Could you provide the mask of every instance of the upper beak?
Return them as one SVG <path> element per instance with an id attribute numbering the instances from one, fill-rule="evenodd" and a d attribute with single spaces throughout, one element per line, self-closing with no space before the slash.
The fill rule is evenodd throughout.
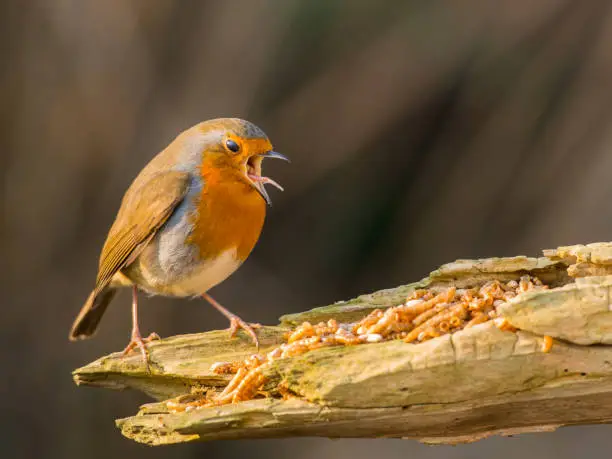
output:
<path id="1" fill-rule="evenodd" d="M 268 151 L 268 152 L 258 155 L 265 158 L 274 158 L 281 159 L 285 161 L 290 162 L 289 158 L 288 158 L 284 155 L 278 152 L 274 151 Z"/>

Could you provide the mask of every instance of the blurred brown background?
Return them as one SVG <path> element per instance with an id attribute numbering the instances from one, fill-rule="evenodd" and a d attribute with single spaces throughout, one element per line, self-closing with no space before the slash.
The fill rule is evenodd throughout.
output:
<path id="1" fill-rule="evenodd" d="M 266 163 L 266 172 L 287 187 L 283 194 L 271 189 L 274 204 L 258 247 L 242 269 L 213 292 L 221 302 L 248 320 L 274 323 L 279 315 L 419 279 L 439 264 L 461 257 L 528 254 L 560 244 L 612 240 L 612 213 L 602 212 L 612 197 L 612 4 L 607 1 L 379 1 L 299 0 L 187 1 L 153 0 L 125 1 L 32 0 L 0 3 L 1 39 L 4 57 L 0 83 L 0 123 L 3 208 L 1 231 L 2 305 L 1 339 L 3 408 L 0 423 L 0 453 L 6 458 L 189 458 L 194 457 L 341 458 L 512 458 L 517 456 L 560 459 L 610 456 L 610 426 L 567 428 L 556 433 L 492 439 L 461 447 L 427 447 L 412 441 L 298 439 L 294 440 L 223 442 L 156 449 L 139 446 L 121 437 L 112 420 L 135 412 L 144 396 L 74 387 L 69 371 L 103 354 L 123 348 L 130 336 L 129 297 L 124 292 L 112 306 L 95 340 L 75 344 L 67 342 L 68 327 L 93 284 L 99 250 L 126 187 L 144 164 L 182 130 L 202 120 L 222 116 L 242 116 L 261 126 L 293 164 Z M 223 317 L 202 301 L 176 301 L 156 298 L 142 300 L 142 332 L 157 331 L 163 336 L 228 326 Z"/>

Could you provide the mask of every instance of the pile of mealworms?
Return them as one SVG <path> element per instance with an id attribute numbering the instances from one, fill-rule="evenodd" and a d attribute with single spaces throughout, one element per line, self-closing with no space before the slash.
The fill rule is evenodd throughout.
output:
<path id="1" fill-rule="evenodd" d="M 286 342 L 266 354 L 253 354 L 243 361 L 215 363 L 210 369 L 217 374 L 233 374 L 234 376 L 222 392 L 213 392 L 197 401 L 186 403 L 168 401 L 168 408 L 173 411 L 189 410 L 197 407 L 228 404 L 268 395 L 263 389 L 266 379 L 263 372 L 275 360 L 300 355 L 321 347 L 356 345 L 402 339 L 408 343 L 419 343 L 453 332 L 492 320 L 502 330 L 515 330 L 507 321 L 498 315 L 496 308 L 521 293 L 536 289 L 548 289 L 538 278 L 526 275 L 517 280 L 505 282 L 494 280 L 477 287 L 461 289 L 450 287 L 437 291 L 424 289 L 414 291 L 403 304 L 383 310 L 378 308 L 357 323 L 345 324 L 333 319 L 314 325 L 306 321 L 285 335 Z M 281 383 L 276 389 L 284 398 L 292 395 Z M 548 351 L 553 342 L 547 336 L 544 352 Z"/>

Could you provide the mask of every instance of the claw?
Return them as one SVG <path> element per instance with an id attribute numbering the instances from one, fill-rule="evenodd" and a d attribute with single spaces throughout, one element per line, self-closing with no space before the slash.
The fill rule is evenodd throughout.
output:
<path id="1" fill-rule="evenodd" d="M 234 338 L 240 328 L 244 330 L 252 339 L 256 347 L 259 351 L 259 341 L 254 329 L 261 328 L 262 325 L 258 323 L 249 323 L 245 322 L 237 316 L 235 316 L 230 318 L 230 326 L 228 330 L 231 338 Z"/>
<path id="2" fill-rule="evenodd" d="M 141 337 L 140 333 L 136 333 L 138 334 L 133 334 L 131 340 L 122 352 L 122 356 L 126 356 L 129 352 L 137 347 L 140 351 L 142 358 L 148 372 L 150 372 L 150 368 L 149 364 L 147 344 L 155 340 L 161 339 L 157 333 L 151 333 L 148 337 L 144 338 Z"/>
<path id="3" fill-rule="evenodd" d="M 244 321 L 239 317 L 222 306 L 207 293 L 201 295 L 215 308 L 230 320 L 230 327 L 229 329 L 230 337 L 235 337 L 237 333 L 238 329 L 242 328 L 252 339 L 258 351 L 259 349 L 259 341 L 254 329 L 261 328 L 261 324 L 255 323 L 250 324 Z"/>

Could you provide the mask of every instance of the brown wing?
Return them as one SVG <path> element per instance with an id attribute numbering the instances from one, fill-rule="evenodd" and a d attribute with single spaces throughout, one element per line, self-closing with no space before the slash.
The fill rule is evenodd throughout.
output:
<path id="1" fill-rule="evenodd" d="M 133 190 L 129 189 L 124 199 L 116 219 L 110 231 L 101 253 L 95 291 L 99 291 L 108 285 L 114 275 L 128 264 L 134 260 L 161 226 L 166 222 L 176 207 L 183 199 L 187 191 L 190 179 L 189 173 L 174 171 L 154 175 L 143 185 Z"/>

